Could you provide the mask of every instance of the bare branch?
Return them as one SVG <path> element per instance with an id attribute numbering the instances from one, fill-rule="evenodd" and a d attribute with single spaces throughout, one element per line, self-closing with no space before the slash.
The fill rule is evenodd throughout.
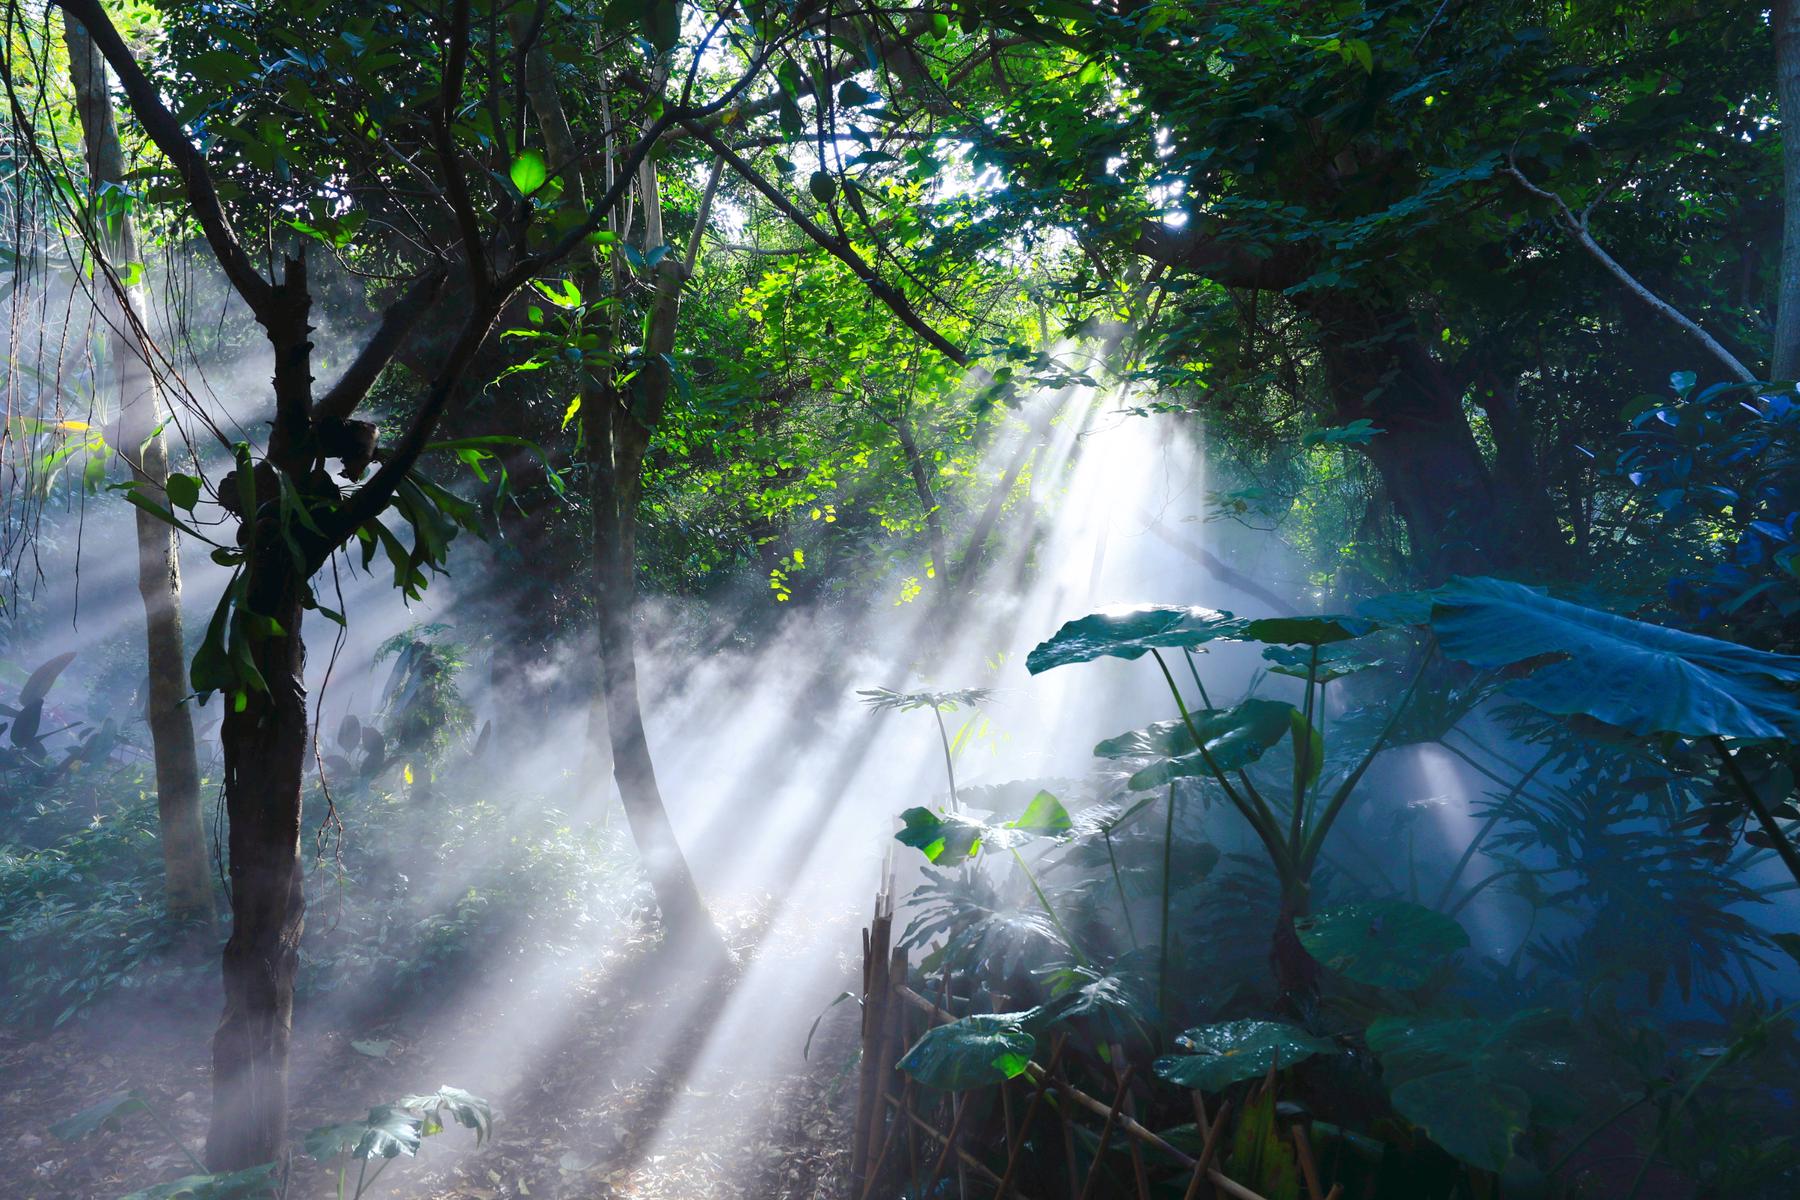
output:
<path id="1" fill-rule="evenodd" d="M 1558 194 L 1533 183 L 1518 169 L 1516 163 L 1509 161 L 1504 170 L 1528 193 L 1553 205 L 1561 225 L 1573 240 L 1629 291 L 1654 311 L 1686 332 L 1703 346 L 1725 370 L 1740 382 L 1753 382 L 1757 376 L 1693 320 L 1658 296 L 1638 280 L 1594 239 L 1588 228 L 1586 212 L 1578 217 Z"/>
<path id="2" fill-rule="evenodd" d="M 448 272 L 439 264 L 422 275 L 388 307 L 379 326 L 341 377 L 315 405 L 314 420 L 329 417 L 344 420 L 349 418 L 420 317 L 438 299 Z"/>

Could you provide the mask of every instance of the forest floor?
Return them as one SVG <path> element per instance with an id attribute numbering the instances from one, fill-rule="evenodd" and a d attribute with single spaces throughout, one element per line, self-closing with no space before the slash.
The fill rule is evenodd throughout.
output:
<path id="1" fill-rule="evenodd" d="M 506 986 L 490 1002 L 433 1003 L 349 1032 L 304 1011 L 295 1022 L 291 1103 L 295 1136 L 316 1125 L 360 1118 L 368 1107 L 450 1083 L 485 1097 L 495 1108 L 493 1139 L 480 1150 L 459 1126 L 426 1141 L 417 1161 L 396 1160 L 369 1194 L 411 1200 L 512 1200 L 515 1196 L 596 1200 L 812 1200 L 844 1193 L 854 1093 L 845 1067 L 855 1049 L 856 1006 L 839 1004 L 821 1021 L 809 1057 L 802 1058 L 802 1040 L 764 1056 L 738 1056 L 707 1035 L 744 971 L 729 970 L 704 983 L 661 967 L 656 938 L 625 936 L 572 978 L 557 975 L 556 995 Z M 212 995 L 191 994 L 180 1003 L 146 1003 L 143 994 L 128 993 L 58 1030 L 35 1036 L 0 1027 L 0 1195 L 13 1200 L 106 1200 L 195 1170 L 157 1124 L 138 1115 L 80 1145 L 64 1145 L 47 1127 L 123 1090 L 141 1088 L 191 1148 L 203 1144 L 209 1100 L 207 1057 L 218 1005 Z M 488 1067 L 470 1070 L 472 1048 L 492 1047 L 497 1030 L 536 1024 L 555 1033 L 546 1043 L 487 1054 Z M 334 1196 L 335 1177 L 296 1155 L 291 1198 Z M 808 988 L 805 995 L 780 997 L 782 1039 L 825 1003 Z M 832 923 L 827 944 L 855 945 L 846 920 Z M 727 934 L 734 945 L 760 942 L 762 931 L 749 924 Z M 777 1065 L 745 1073 L 743 1057 Z M 764 943 L 760 954 L 783 954 L 796 948 Z M 842 987 L 851 986 L 854 965 L 842 962 Z"/>

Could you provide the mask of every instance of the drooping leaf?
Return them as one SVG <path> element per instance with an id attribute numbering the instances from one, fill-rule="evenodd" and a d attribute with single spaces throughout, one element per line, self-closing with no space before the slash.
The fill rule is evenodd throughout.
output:
<path id="1" fill-rule="evenodd" d="M 1354 639 L 1373 631 L 1375 622 L 1347 615 L 1310 616 L 1265 618 L 1249 621 L 1234 635 L 1237 639 L 1277 645 L 1296 645 L 1317 646 Z"/>
<path id="2" fill-rule="evenodd" d="M 170 473 L 165 484 L 165 493 L 171 506 L 191 512 L 199 501 L 201 482 L 197 476 L 179 473 Z"/>
<path id="3" fill-rule="evenodd" d="M 1800 701 L 1777 684 L 1800 682 L 1800 657 L 1774 654 L 1558 600 L 1526 585 L 1480 576 L 1453 580 L 1437 592 L 1430 622 L 1445 656 L 1480 667 L 1524 667 L 1530 674 L 1507 685 L 1506 692 L 1543 711 L 1561 715 L 1580 714 L 1639 735 L 1659 733 L 1756 739 L 1800 738 Z"/>
<path id="4" fill-rule="evenodd" d="M 355 1159 L 390 1159 L 401 1155 L 414 1156 L 420 1148 L 424 1119 L 399 1105 L 380 1105 L 371 1109 L 367 1118 L 359 1122 L 347 1122 L 313 1128 L 305 1136 L 303 1144 L 306 1154 L 323 1163 L 345 1154 Z"/>
<path id="5" fill-rule="evenodd" d="M 1567 1019 L 1547 1010 L 1529 1010 L 1501 1021 L 1477 1018 L 1386 1017 L 1369 1026 L 1367 1044 L 1379 1059 L 1395 1108 L 1453 1156 L 1483 1169 L 1499 1171 L 1511 1156 L 1513 1140 L 1539 1112 L 1557 1110 L 1565 1087 Z"/>
<path id="6" fill-rule="evenodd" d="M 85 1140 L 104 1129 L 115 1127 L 121 1119 L 136 1113 L 148 1111 L 144 1094 L 134 1089 L 117 1093 L 74 1115 L 49 1126 L 49 1132 L 60 1141 L 71 1142 Z"/>
<path id="7" fill-rule="evenodd" d="M 954 1091 L 994 1085 L 1024 1073 L 1035 1046 L 1035 1035 L 1028 1026 L 1038 1015 L 1038 1009 L 1021 1012 L 973 1015 L 929 1030 L 902 1058 L 898 1066 L 923 1085 L 941 1090 Z"/>
<path id="8" fill-rule="evenodd" d="M 923 807 L 913 807 L 900 814 L 905 827 L 895 835 L 897 841 L 920 850 L 933 863 L 942 866 L 955 865 L 965 861 L 979 853 L 985 826 L 956 814 L 939 814 Z"/>
<path id="9" fill-rule="evenodd" d="M 478 1146 L 485 1143 L 491 1135 L 493 1117 L 491 1107 L 487 1101 L 462 1089 L 446 1085 L 431 1094 L 404 1096 L 398 1102 L 398 1107 L 417 1113 L 425 1118 L 424 1133 L 428 1135 L 438 1132 L 443 1126 L 443 1119 L 446 1114 L 458 1124 L 474 1132 Z"/>
<path id="10" fill-rule="evenodd" d="M 1331 1042 L 1316 1038 L 1293 1026 L 1278 1022 L 1246 1019 L 1187 1030 L 1177 1043 L 1190 1052 L 1157 1058 L 1152 1066 L 1157 1076 L 1179 1087 L 1217 1092 L 1241 1080 L 1263 1077 L 1274 1065 L 1286 1066 L 1335 1049 Z"/>
<path id="11" fill-rule="evenodd" d="M 1036 646 L 1027 657 L 1027 670 L 1032 674 L 1105 656 L 1136 659 L 1156 648 L 1195 648 L 1239 630 L 1242 626 L 1230 613 L 1195 607 L 1147 605 L 1106 610 L 1065 623 L 1052 637 Z"/>
<path id="12" fill-rule="evenodd" d="M 268 1163 L 235 1172 L 187 1176 L 131 1193 L 120 1200 L 254 1200 L 279 1195 L 277 1170 L 279 1163 Z"/>
<path id="13" fill-rule="evenodd" d="M 19 706 L 23 708 L 46 698 L 49 691 L 65 668 L 73 661 L 77 652 L 69 651 L 45 662 L 35 669 L 22 687 L 19 698 Z"/>
<path id="14" fill-rule="evenodd" d="M 1301 679 L 1311 676 L 1319 682 L 1328 683 L 1362 671 L 1383 665 L 1383 659 L 1369 655 L 1360 647 L 1340 643 L 1318 647 L 1315 660 L 1314 648 L 1277 645 L 1266 646 L 1261 657 L 1273 664 L 1269 669 L 1270 673 Z"/>
<path id="15" fill-rule="evenodd" d="M 1392 900 L 1345 906 L 1297 920 L 1295 926 L 1302 945 L 1322 965 L 1360 983 L 1403 990 L 1419 987 L 1428 981 L 1445 958 L 1470 944 L 1466 931 L 1452 918 L 1420 905 Z"/>
<path id="16" fill-rule="evenodd" d="M 1236 771 L 1258 760 L 1294 728 L 1293 706 L 1283 702 L 1251 698 L 1229 709 L 1205 710 L 1191 714 L 1193 724 L 1205 747 L 1205 753 L 1194 747 L 1193 738 L 1183 722 L 1174 731 L 1163 731 L 1160 724 L 1139 732 L 1142 746 L 1169 745 L 1184 752 L 1155 762 L 1132 775 L 1127 784 L 1136 791 L 1162 786 L 1176 778 L 1211 777 L 1214 767 L 1221 771 Z M 1101 745 L 1125 746 L 1134 735 L 1127 734 Z"/>

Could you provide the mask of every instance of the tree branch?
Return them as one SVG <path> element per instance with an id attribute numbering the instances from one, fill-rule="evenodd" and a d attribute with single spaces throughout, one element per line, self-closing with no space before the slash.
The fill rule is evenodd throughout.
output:
<path id="1" fill-rule="evenodd" d="M 422 275 L 397 299 L 389 305 L 377 329 L 339 379 L 315 405 L 314 420 L 329 417 L 347 421 L 384 367 L 394 356 L 404 339 L 427 309 L 436 301 L 446 281 L 447 270 L 438 264 Z"/>
<path id="2" fill-rule="evenodd" d="M 1740 382 L 1753 382 L 1757 376 L 1693 320 L 1659 297 L 1638 280 L 1594 239 L 1589 230 L 1586 211 L 1578 217 L 1558 194 L 1532 183 L 1510 159 L 1504 170 L 1528 193 L 1552 204 L 1558 216 L 1558 222 L 1574 241 L 1630 292 L 1661 316 L 1677 326 L 1701 344 L 1725 370 Z"/>

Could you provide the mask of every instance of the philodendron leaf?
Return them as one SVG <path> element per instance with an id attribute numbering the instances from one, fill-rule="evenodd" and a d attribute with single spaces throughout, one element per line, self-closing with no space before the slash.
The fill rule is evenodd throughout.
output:
<path id="1" fill-rule="evenodd" d="M 1273 664 L 1269 672 L 1306 680 L 1310 675 L 1319 682 L 1328 683 L 1355 673 L 1383 665 L 1385 660 L 1367 655 L 1362 648 L 1341 643 L 1317 648 L 1280 645 L 1265 646 L 1262 657 Z"/>
<path id="2" fill-rule="evenodd" d="M 1483 668 L 1524 667 L 1530 673 L 1506 686 L 1506 692 L 1543 711 L 1561 715 L 1580 714 L 1639 735 L 1671 733 L 1689 737 L 1718 736 L 1752 739 L 1800 738 L 1800 699 L 1778 684 L 1800 682 L 1800 657 L 1774 654 L 1558 600 L 1523 584 L 1482 577 L 1457 579 L 1436 591 L 1430 624 L 1446 657 Z"/>
<path id="3" fill-rule="evenodd" d="M 322 1163 L 345 1153 L 356 1159 L 390 1159 L 401 1155 L 412 1156 L 417 1153 L 422 1139 L 425 1122 L 423 1118 L 398 1105 L 381 1105 L 371 1109 L 366 1120 L 319 1127 L 307 1132 L 303 1142 L 305 1153 Z"/>
<path id="4" fill-rule="evenodd" d="M 532 150 L 524 150 L 513 162 L 509 171 L 510 179 L 521 194 L 530 195 L 542 187 L 548 178 L 547 164 L 541 154 Z"/>
<path id="5" fill-rule="evenodd" d="M 1179 1087 L 1217 1092 L 1241 1080 L 1263 1077 L 1273 1066 L 1287 1066 L 1318 1054 L 1334 1052 L 1333 1044 L 1285 1023 L 1246 1019 L 1192 1029 L 1183 1034 L 1178 1043 L 1191 1052 L 1157 1058 L 1152 1066 L 1157 1076 Z"/>
<path id="6" fill-rule="evenodd" d="M 957 865 L 979 854 L 985 828 L 982 824 L 955 814 L 940 814 L 923 807 L 913 807 L 900 814 L 905 827 L 895 835 L 897 841 L 920 850 L 930 862 L 942 866 Z"/>
<path id="7" fill-rule="evenodd" d="M 1428 982 L 1444 958 L 1469 945 L 1468 935 L 1458 922 L 1442 913 L 1405 901 L 1380 901 L 1338 908 L 1295 921 L 1299 940 L 1310 955 L 1326 967 L 1359 983 L 1404 990 L 1419 987 Z"/>
<path id="8" fill-rule="evenodd" d="M 1035 1035 L 1028 1026 L 1039 1015 L 1037 1008 L 1022 1012 L 973 1015 L 929 1030 L 901 1059 L 899 1067 L 926 1087 L 954 1091 L 994 1085 L 1024 1073 L 1035 1046 Z"/>
<path id="9" fill-rule="evenodd" d="M 106 1128 L 114 1127 L 121 1118 L 147 1110 L 148 1106 L 142 1093 L 134 1089 L 117 1093 L 70 1117 L 49 1126 L 49 1132 L 59 1140 L 70 1142 L 83 1140 Z"/>
<path id="10" fill-rule="evenodd" d="M 1103 743 L 1100 747 L 1125 748 L 1133 737 L 1140 739 L 1134 744 L 1150 749 L 1161 745 L 1181 752 L 1136 772 L 1127 783 L 1137 791 L 1162 786 L 1177 778 L 1211 776 L 1214 765 L 1221 771 L 1234 771 L 1253 763 L 1294 728 L 1292 704 L 1252 698 L 1226 710 L 1204 710 L 1191 714 L 1193 725 L 1205 745 L 1205 754 L 1194 748 L 1194 738 L 1184 723 L 1176 723 L 1177 728 L 1168 731 L 1162 723 Z"/>
<path id="11" fill-rule="evenodd" d="M 1249 621 L 1233 636 L 1237 639 L 1279 645 L 1296 645 L 1317 646 L 1354 639 L 1373 631 L 1377 627 L 1373 621 L 1346 615 L 1311 616 L 1267 618 Z"/>
<path id="12" fill-rule="evenodd" d="M 62 672 L 76 657 L 76 651 L 70 651 L 49 660 L 37 667 L 29 677 L 20 692 L 19 706 L 23 708 L 44 699 Z"/>
<path id="13" fill-rule="evenodd" d="M 1157 648 L 1193 649 L 1239 630 L 1243 625 L 1229 613 L 1197 607 L 1143 605 L 1110 609 L 1065 623 L 1056 634 L 1033 649 L 1027 657 L 1027 669 L 1032 675 L 1060 666 L 1089 661 L 1108 656 L 1134 660 Z"/>
<path id="14" fill-rule="evenodd" d="M 446 1085 L 433 1094 L 405 1096 L 397 1102 L 398 1107 L 421 1115 L 425 1121 L 423 1132 L 428 1136 L 441 1131 L 445 1115 L 475 1133 L 478 1147 L 490 1137 L 493 1118 L 491 1107 L 487 1101 L 462 1089 Z"/>
<path id="15" fill-rule="evenodd" d="M 192 1175 L 128 1194 L 120 1200 L 253 1200 L 278 1195 L 276 1162 L 223 1174 Z"/>
<path id="16" fill-rule="evenodd" d="M 1070 832 L 1072 823 L 1069 813 L 1056 796 L 1047 791 L 1039 791 L 1021 815 L 1006 825 L 1007 829 L 1034 835 L 1056 837 Z"/>
<path id="17" fill-rule="evenodd" d="M 1453 1156 L 1485 1170 L 1500 1171 L 1511 1156 L 1513 1140 L 1543 1110 L 1560 1108 L 1568 1064 L 1561 1046 L 1566 1037 L 1567 1019 L 1547 1010 L 1529 1010 L 1506 1019 L 1386 1017 L 1369 1026 L 1365 1041 L 1380 1060 L 1395 1108 Z"/>

